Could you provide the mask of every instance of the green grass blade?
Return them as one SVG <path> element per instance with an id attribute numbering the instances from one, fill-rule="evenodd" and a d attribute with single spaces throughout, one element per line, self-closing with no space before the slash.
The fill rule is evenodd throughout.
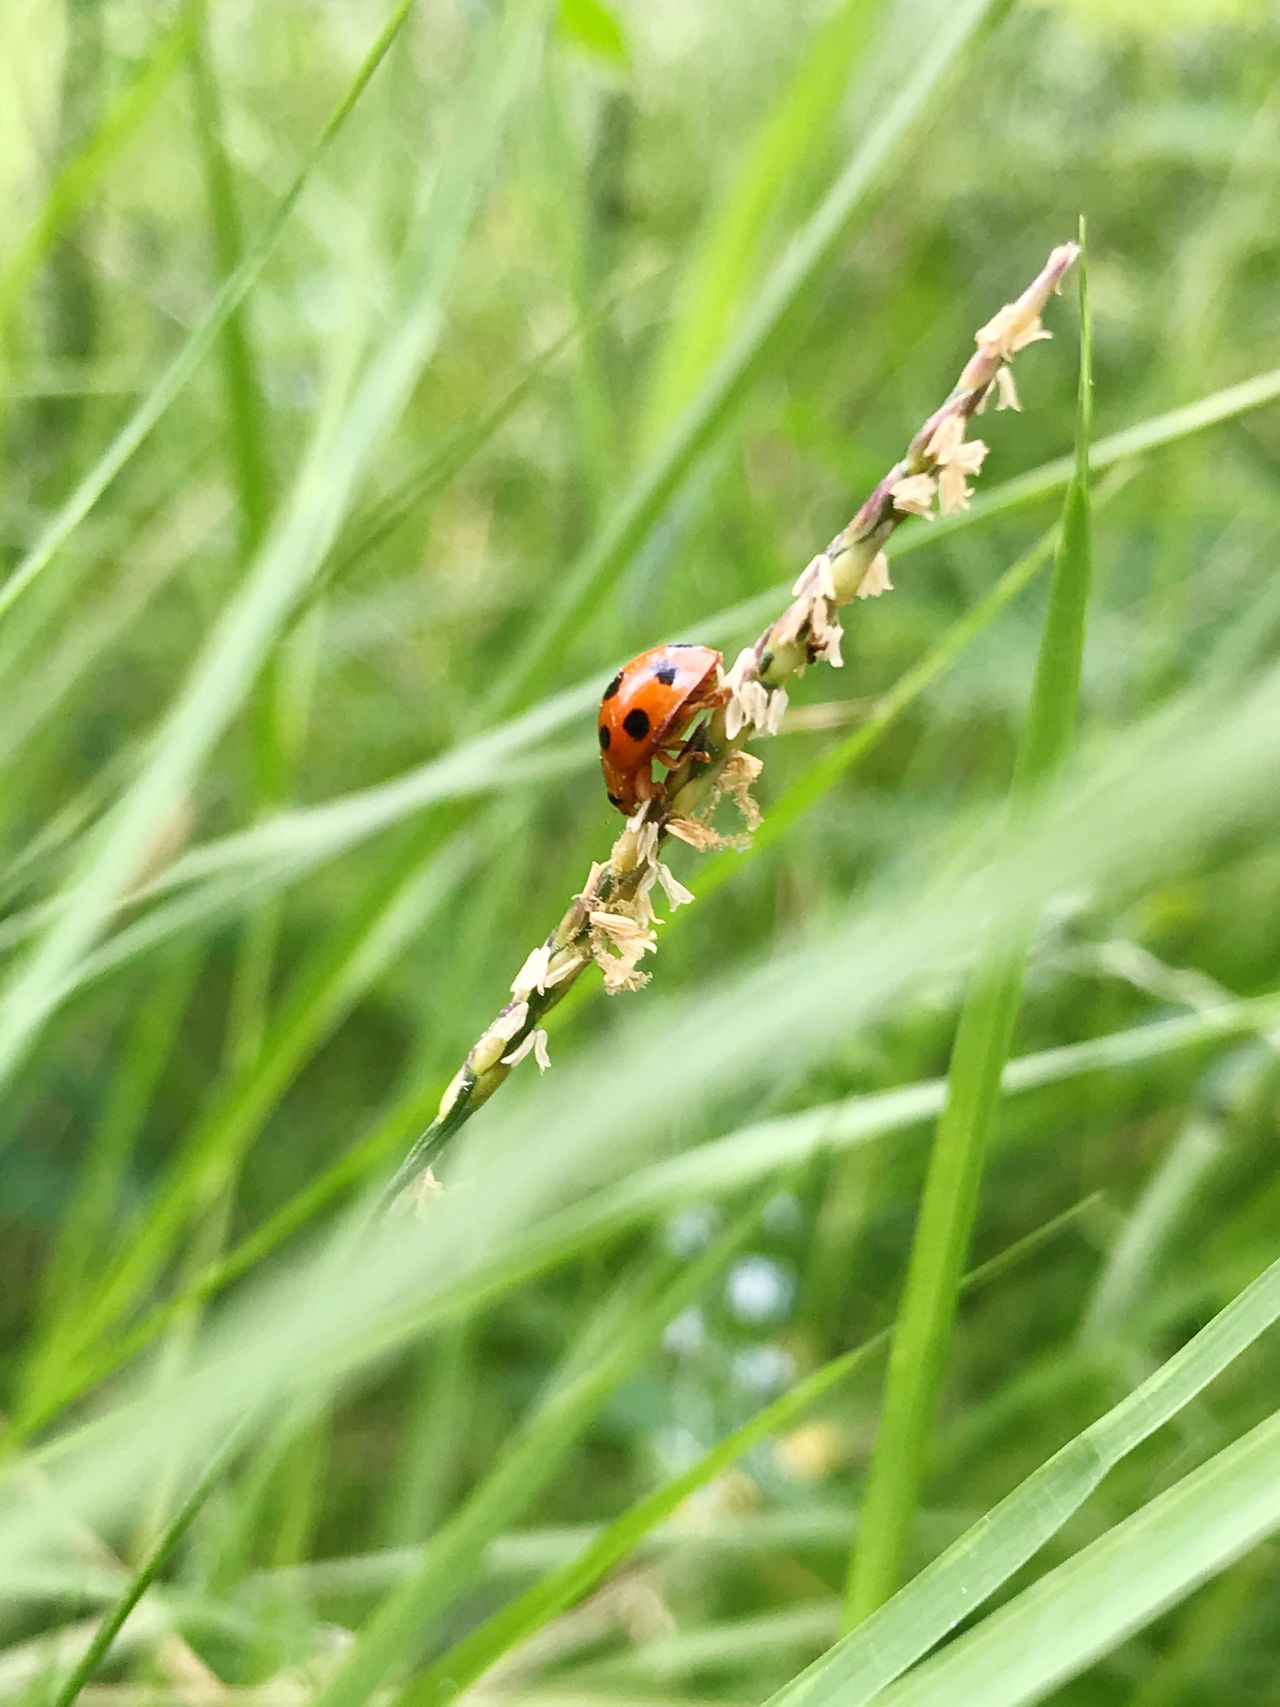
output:
<path id="1" fill-rule="evenodd" d="M 721 991 L 700 989 L 695 1000 L 701 1051 L 680 1049 L 691 1012 L 671 1009 L 629 1057 L 634 1074 L 662 1070 L 670 1097 L 693 1097 L 727 1071 L 740 1072 L 745 1090 L 780 1054 L 800 1065 L 901 994 L 905 980 L 970 953 L 987 919 L 1023 917 L 1029 905 L 1082 881 L 1102 883 L 1113 894 L 1200 853 L 1206 837 L 1256 819 L 1261 799 L 1271 799 L 1280 753 L 1275 741 L 1278 680 L 1274 675 L 1211 715 L 1195 697 L 1173 743 L 1167 719 L 1125 734 L 1101 777 L 1044 805 L 1037 830 L 983 869 L 984 882 L 958 907 L 950 867 L 942 895 L 899 896 L 805 948 L 779 954 Z M 426 1251 L 388 1229 L 384 1251 L 365 1253 L 349 1287 L 327 1290 L 324 1312 L 305 1302 L 317 1280 L 305 1265 L 240 1297 L 237 1332 L 250 1338 L 236 1367 L 244 1388 L 226 1386 L 227 1360 L 166 1396 L 137 1401 L 134 1410 L 157 1426 L 178 1406 L 193 1443 L 219 1422 L 225 1404 L 286 1387 L 323 1354 L 327 1371 L 352 1368 L 404 1345 L 431 1313 L 439 1320 L 445 1269 L 451 1285 L 478 1293 L 523 1232 L 548 1224 L 551 1204 L 586 1193 L 583 1171 L 625 1174 L 652 1139 L 649 1105 L 616 1097 L 616 1049 L 609 1045 L 594 1061 L 560 1069 L 543 1094 L 556 1100 L 557 1142 L 552 1147 L 524 1142 L 539 1091 L 525 1080 L 529 1103 L 509 1102 L 486 1123 L 486 1146 L 460 1158 L 469 1164 L 453 1183 L 455 1213 L 441 1220 Z M 118 1410 L 61 1443 L 56 1458 L 76 1480 L 76 1498 L 92 1497 L 96 1510 L 126 1495 L 147 1439 L 132 1416 L 125 1431 Z M 20 1513 L 0 1507 L 0 1548 L 17 1551 L 36 1530 Z M 399 1263 L 410 1250 L 433 1265 L 405 1302 Z M 520 1167 L 486 1168 L 493 1144 L 514 1143 Z M 1197 791 L 1205 816 L 1189 819 L 1184 807 L 1188 788 Z M 756 1166 L 778 1166 L 783 1159 L 764 1145 Z"/>
<path id="2" fill-rule="evenodd" d="M 493 708 L 502 711 L 521 701 L 579 622 L 600 589 L 610 584 L 646 537 L 684 479 L 721 430 L 779 342 L 789 316 L 836 253 L 855 214 L 866 207 L 918 127 L 932 115 L 943 91 L 986 33 L 1006 11 L 1011 0 L 957 0 L 931 32 L 905 84 L 861 140 L 850 161 L 769 274 L 734 339 L 618 505 L 604 534 L 563 577 L 546 615 L 505 674 Z"/>
<path id="3" fill-rule="evenodd" d="M 453 900 L 474 859 L 474 843 L 457 838 L 452 846 L 438 851 L 434 826 L 427 826 L 382 870 L 341 931 L 319 945 L 315 954 L 299 970 L 272 1019 L 261 1049 L 245 1060 L 198 1119 L 165 1183 L 154 1193 L 144 1225 L 106 1268 L 97 1270 L 91 1296 L 82 1300 L 74 1321 L 67 1321 L 57 1344 L 62 1355 L 77 1361 L 119 1314 L 127 1310 L 164 1267 L 185 1225 L 203 1218 L 234 1175 L 255 1136 L 305 1064 L 378 975 L 435 912 Z M 46 1373 L 45 1387 L 31 1397 L 32 1410 L 42 1409 L 67 1376 L 64 1369 Z"/>
<path id="4" fill-rule="evenodd" d="M 53 1697 L 52 1707 L 71 1707 L 102 1664 L 125 1623 L 153 1584 L 218 1485 L 240 1443 L 240 1434 L 233 1434 L 196 1481 L 142 1563 L 133 1574 L 81 1657 Z"/>
<path id="5" fill-rule="evenodd" d="M 132 139 L 154 109 L 179 66 L 190 52 L 193 36 L 194 0 L 187 0 L 174 20 L 161 35 L 131 82 L 118 95 L 95 132 L 77 152 L 65 161 L 44 197 L 37 219 L 12 248 L 0 278 L 0 331 L 6 326 L 10 316 L 63 227 L 83 208 L 111 163 Z"/>
<path id="6" fill-rule="evenodd" d="M 1150 1273 L 1182 1225 L 1210 1175 L 1223 1162 L 1229 1143 L 1218 1111 L 1195 1110 L 1172 1141 L 1121 1229 L 1081 1316 L 1079 1336 L 1082 1343 L 1096 1345 L 1121 1336 L 1127 1320 L 1150 1279 Z"/>
<path id="7" fill-rule="evenodd" d="M 633 1309 L 607 1345 L 571 1379 L 557 1385 L 506 1452 L 456 1514 L 437 1533 L 422 1560 L 384 1600 L 362 1630 L 353 1651 L 317 1697 L 316 1707 L 360 1707 L 398 1665 L 415 1656 L 429 1622 L 448 1602 L 457 1572 L 519 1511 L 559 1465 L 570 1446 L 595 1415 L 604 1399 L 650 1350 L 672 1318 L 698 1298 L 723 1270 L 758 1220 L 759 1204 L 754 1204 L 694 1262 L 687 1265 L 645 1305 Z"/>
<path id="8" fill-rule="evenodd" d="M 831 1390 L 855 1373 L 889 1341 L 887 1330 L 819 1368 L 724 1437 L 685 1470 L 637 1502 L 600 1533 L 583 1551 L 496 1613 L 431 1664 L 400 1697 L 401 1707 L 423 1707 L 469 1686 L 503 1656 L 592 1589 L 610 1569 L 641 1545 L 679 1506 L 762 1441 L 789 1428 Z M 1078 1205 L 963 1278 L 964 1290 L 979 1287 L 1058 1236 L 1080 1213 Z"/>
<path id="9" fill-rule="evenodd" d="M 629 1508 L 575 1558 L 536 1584 L 446 1651 L 397 1698 L 398 1707 L 427 1707 L 470 1685 L 564 1609 L 578 1601 L 682 1503 L 761 1441 L 788 1427 L 840 1383 L 861 1368 L 887 1341 L 886 1333 L 823 1366 L 721 1440 L 690 1467 Z"/>
<path id="10" fill-rule="evenodd" d="M 1107 1413 L 1056 1453 L 892 1598 L 772 1700 L 769 1707 L 791 1707 L 833 1698 L 850 1707 L 881 1699 L 881 1692 L 991 1595 L 1059 1531 L 1122 1460 L 1178 1414 L 1280 1320 L 1280 1265 L 1277 1261 L 1153 1373 Z"/>
<path id="11" fill-rule="evenodd" d="M 247 558 L 258 548 L 266 532 L 272 501 L 272 472 L 265 434 L 271 417 L 248 316 L 248 303 L 242 295 L 227 312 L 220 331 L 220 338 L 231 455 L 237 485 L 241 547 Z M 190 63 L 195 128 L 208 199 L 215 252 L 223 282 L 237 276 L 248 261 L 232 169 L 223 142 L 222 104 L 208 37 L 207 0 L 196 0 L 195 39 Z"/>
<path id="12" fill-rule="evenodd" d="M 302 591 L 329 547 L 357 482 L 382 432 L 398 415 L 440 330 L 443 298 L 496 158 L 506 118 L 536 59 L 547 0 L 530 0 L 506 12 L 491 53 L 477 55 L 470 96 L 462 101 L 465 123 L 408 247 L 410 258 L 401 299 L 343 419 L 321 435 L 298 477 L 290 503 L 161 724 L 140 774 L 100 830 L 63 892 L 65 910 L 0 994 L 0 1083 L 20 1064 L 57 1002 L 65 978 L 98 937 L 107 915 L 127 888 L 172 803 L 187 786 L 236 712 Z"/>
<path id="13" fill-rule="evenodd" d="M 1089 471 L 1095 476 L 1126 462 L 1185 441 L 1217 426 L 1280 400 L 1280 370 L 1274 368 L 1096 440 L 1089 452 Z M 970 511 L 941 519 L 926 533 L 919 528 L 904 536 L 894 556 L 901 556 L 905 545 L 913 549 L 985 523 L 988 519 L 1052 497 L 1069 486 L 1077 471 L 1073 454 L 1052 460 L 975 498 Z"/>
<path id="14" fill-rule="evenodd" d="M 31 1412 L 41 1391 L 57 1391 L 64 1382 L 68 1341 L 76 1342 L 83 1302 L 123 1229 L 128 1170 L 163 1070 L 171 1058 L 201 964 L 197 956 L 186 955 L 156 969 L 154 987 L 120 1031 L 121 1066 L 112 1081 L 111 1094 L 101 1110 L 75 1191 L 64 1209 L 59 1234 L 46 1265 L 40 1292 L 40 1331 L 32 1333 L 30 1354 L 11 1410 L 17 1415 Z"/>
<path id="15" fill-rule="evenodd" d="M 376 835 L 437 800 L 486 791 L 503 779 L 495 763 L 549 736 L 588 714 L 599 693 L 599 673 L 481 736 L 383 784 L 300 810 L 192 849 L 142 893 L 150 895 L 248 867 L 275 866 L 285 853 L 309 849 L 320 859 Z M 1139 457 L 1280 400 L 1280 369 L 1205 396 L 1192 405 L 1147 419 L 1094 444 L 1089 461 L 1093 475 L 1121 467 Z M 903 533 L 894 550 L 895 562 L 946 534 L 963 531 L 1063 491 L 1075 465 L 1067 459 L 1050 463 L 975 500 L 970 510 Z M 786 588 L 782 584 L 734 607 L 716 613 L 698 627 L 706 639 L 730 644 L 772 613 Z M 0 923 L 0 949 L 11 949 L 57 913 L 48 906 L 19 912 Z M 266 876 L 283 884 L 297 880 L 313 867 L 310 858 Z M 1012 595 L 1018 591 L 1018 572 L 1027 568 L 1024 557 L 999 585 Z M 713 886 L 723 881 L 717 870 Z"/>
<path id="16" fill-rule="evenodd" d="M 1014 1707 L 1040 1700 L 1247 1552 L 1280 1527 L 1280 1416 L 1278 1412 L 1027 1590 L 910 1677 L 877 1698 L 886 1707 L 951 1707 L 958 1701 L 980 1700 L 984 1707 Z M 842 1693 L 812 1698 L 844 1702 Z"/>
<path id="17" fill-rule="evenodd" d="M 686 1203 L 727 1195 L 784 1168 L 912 1130 L 939 1115 L 945 1104 L 946 1082 L 934 1080 L 770 1120 L 710 1141 L 675 1159 L 648 1164 L 618 1185 L 605 1188 L 514 1246 L 479 1285 L 463 1284 L 445 1295 L 422 1324 L 474 1311 L 623 1231 Z M 10 1444 L 19 1445 L 87 1390 L 154 1342 L 177 1311 L 217 1293 L 246 1274 L 404 1145 L 439 1099 L 437 1086 L 396 1108 L 328 1170 L 194 1282 L 78 1370 L 44 1413 L 31 1415 L 22 1429 L 9 1428 Z M 1205 1013 L 1145 1023 L 1129 1031 L 1016 1058 L 1007 1065 L 1001 1088 L 1006 1098 L 1207 1051 L 1268 1030 L 1280 1020 L 1279 992 Z"/>
<path id="18" fill-rule="evenodd" d="M 697 244 L 681 288 L 681 306 L 663 342 L 651 388 L 643 440 L 653 444 L 691 401 L 753 282 L 763 239 L 777 208 L 822 157 L 829 133 L 868 37 L 877 0 L 842 0 L 817 28 L 800 61 L 749 146 L 733 184 L 715 206 Z"/>
<path id="19" fill-rule="evenodd" d="M 1016 1020 L 1034 920 L 1029 919 L 1012 933 L 1002 933 L 976 972 L 961 1011 L 948 1076 L 948 1097 L 932 1151 L 887 1374 L 880 1425 L 864 1498 L 864 1517 L 853 1553 L 847 1597 L 849 1623 L 865 1618 L 898 1587 L 917 1503 L 956 1308 L 957 1288 L 975 1217 L 983 1163 Z M 1081 351 L 1075 475 L 1068 490 L 1031 702 L 1017 758 L 1010 800 L 1012 813 L 1021 814 L 1061 770 L 1074 732 L 1092 567 L 1088 475 L 1091 412 L 1091 375 L 1085 253 L 1080 256 Z"/>
<path id="20" fill-rule="evenodd" d="M 391 47 L 415 0 L 399 1 L 281 201 L 250 256 L 220 290 L 196 328 L 91 469 L 70 494 L 0 588 L 0 621 L 42 574 L 147 438 L 203 361 L 227 321 L 261 273 L 302 194 Z"/>

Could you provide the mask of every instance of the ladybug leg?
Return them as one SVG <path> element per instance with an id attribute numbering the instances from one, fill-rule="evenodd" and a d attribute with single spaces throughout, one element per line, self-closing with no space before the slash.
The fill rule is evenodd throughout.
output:
<path id="1" fill-rule="evenodd" d="M 696 736 L 689 742 L 683 743 L 676 742 L 657 750 L 654 757 L 671 772 L 686 762 L 708 762 L 712 755 L 701 747 L 695 744 Z"/>

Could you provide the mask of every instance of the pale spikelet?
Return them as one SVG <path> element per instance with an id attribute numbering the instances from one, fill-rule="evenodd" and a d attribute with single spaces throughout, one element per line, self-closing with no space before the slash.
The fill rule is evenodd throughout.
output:
<path id="1" fill-rule="evenodd" d="M 514 1050 L 502 1058 L 503 1064 L 515 1067 L 532 1052 L 534 1056 L 540 1072 L 545 1072 L 550 1064 L 547 1045 L 548 1039 L 546 1031 L 540 1027 L 532 1029 Z"/>
<path id="2" fill-rule="evenodd" d="M 737 691 L 744 681 L 758 675 L 758 660 L 755 648 L 748 645 L 740 651 L 729 670 L 725 674 L 725 684 L 732 694 Z"/>
<path id="3" fill-rule="evenodd" d="M 960 415 L 955 413 L 945 416 L 933 433 L 925 448 L 925 456 L 940 464 L 945 464 L 952 460 L 964 439 L 964 423 Z"/>
<path id="4" fill-rule="evenodd" d="M 797 578 L 792 588 L 793 596 L 811 598 L 817 593 L 834 601 L 836 594 L 832 561 L 828 551 L 823 551 L 814 556 Z"/>
<path id="5" fill-rule="evenodd" d="M 523 1027 L 528 1017 L 528 1002 L 520 1001 L 511 1004 L 495 1019 L 474 1046 L 468 1058 L 468 1067 L 478 1076 L 488 1072 L 500 1061 L 507 1044 Z"/>
<path id="6" fill-rule="evenodd" d="M 1029 292 L 1015 302 L 1004 306 L 975 335 L 975 341 L 980 347 L 991 346 L 1006 360 L 1033 342 L 1051 338 L 1051 333 L 1041 324 L 1040 313 L 1047 291 L 1043 295 Z"/>
<path id="7" fill-rule="evenodd" d="M 742 682 L 732 693 L 726 708 L 726 733 L 731 741 L 744 729 L 762 728 L 766 723 L 768 715 L 768 692 L 757 677 Z"/>
<path id="8" fill-rule="evenodd" d="M 528 1018 L 528 1001 L 520 1000 L 512 1005 L 494 1021 L 490 1029 L 492 1035 L 508 1040 L 522 1028 Z"/>
<path id="9" fill-rule="evenodd" d="M 814 606 L 811 620 L 812 642 L 815 654 L 834 668 L 842 667 L 841 643 L 843 632 L 840 622 L 825 600 L 817 600 Z"/>
<path id="10" fill-rule="evenodd" d="M 939 512 L 944 515 L 952 514 L 969 507 L 970 490 L 963 470 L 955 465 L 949 465 L 941 471 L 939 479 Z"/>
<path id="11" fill-rule="evenodd" d="M 511 986 L 512 995 L 525 1001 L 533 992 L 544 992 L 551 955 L 551 949 L 545 942 L 532 950 Z"/>
<path id="12" fill-rule="evenodd" d="M 626 909 L 630 916 L 641 926 L 647 929 L 659 922 L 653 906 L 651 892 L 657 880 L 657 862 L 656 857 L 646 868 L 633 896 Z"/>
<path id="13" fill-rule="evenodd" d="M 582 890 L 574 898 L 585 903 L 597 895 L 600 880 L 605 868 L 601 862 L 593 861 L 587 881 Z"/>
<path id="14" fill-rule="evenodd" d="M 601 909 L 590 913 L 592 954 L 603 974 L 606 990 L 611 993 L 642 988 L 648 980 L 647 975 L 638 971 L 638 963 L 646 953 L 657 950 L 656 935 L 650 926 L 625 913 Z"/>
<path id="15" fill-rule="evenodd" d="M 1016 302 L 1008 302 L 972 336 L 978 348 L 992 347 L 1005 361 L 1030 344 L 1053 335 L 1038 321 L 1044 306 L 1050 297 L 1050 290 L 1062 290 L 1062 276 L 1080 251 L 1076 243 L 1068 242 L 1053 252 L 1043 273 L 1027 287 Z"/>
<path id="16" fill-rule="evenodd" d="M 725 713 L 726 736 L 732 741 L 744 730 L 754 730 L 764 734 L 776 734 L 787 704 L 786 690 L 782 688 L 768 689 L 759 678 L 757 657 L 754 648 L 748 648 L 741 652 L 725 678 L 730 694 Z M 806 620 L 812 621 L 812 612 L 825 610 L 825 597 L 815 592 L 812 602 L 812 610 Z M 773 637 L 776 644 L 778 638 L 775 630 Z"/>
<path id="17" fill-rule="evenodd" d="M 856 597 L 861 598 L 878 597 L 884 592 L 892 589 L 893 585 L 890 579 L 888 561 L 885 553 L 880 552 L 873 559 L 857 588 Z"/>
<path id="18" fill-rule="evenodd" d="M 812 590 L 812 585 L 819 564 L 823 553 L 813 557 L 797 577 L 791 589 L 793 596 L 809 595 Z"/>
<path id="19" fill-rule="evenodd" d="M 786 647 L 797 639 L 809 618 L 811 601 L 807 595 L 802 595 L 795 598 L 791 604 L 770 630 L 770 642 L 776 648 Z"/>
<path id="20" fill-rule="evenodd" d="M 1010 409 L 1021 412 L 1021 404 L 1011 367 L 1005 364 L 998 369 L 995 376 L 995 384 L 997 395 L 997 411 Z"/>
<path id="21" fill-rule="evenodd" d="M 929 518 L 936 487 L 934 479 L 927 472 L 901 478 L 890 489 L 890 497 L 894 508 L 899 512 Z"/>
<path id="22" fill-rule="evenodd" d="M 615 844 L 610 861 L 615 873 L 626 873 L 646 867 L 652 860 L 656 851 L 658 832 L 658 825 L 649 815 L 648 801 L 641 804 L 628 820 L 626 828 Z"/>
<path id="23" fill-rule="evenodd" d="M 578 972 L 587 961 L 577 952 L 562 951 L 553 958 L 550 966 L 544 976 L 541 987 L 544 991 L 549 990 Z"/>
<path id="24" fill-rule="evenodd" d="M 741 814 L 748 831 L 754 830 L 762 820 L 758 804 L 750 790 L 763 769 L 762 761 L 752 754 L 739 750 L 732 753 L 724 765 L 717 782 L 712 804 L 727 795 L 733 798 Z"/>
<path id="25" fill-rule="evenodd" d="M 966 442 L 964 438 L 965 422 L 960 414 L 953 414 L 943 420 L 930 438 L 925 451 L 938 468 L 939 507 L 942 514 L 950 514 L 968 507 L 970 491 L 967 481 L 970 475 L 977 475 L 988 452 L 986 444 L 980 440 Z"/>
<path id="26" fill-rule="evenodd" d="M 643 939 L 650 946 L 654 946 L 651 931 L 629 914 L 602 909 L 591 911 L 589 917 L 592 925 L 622 947 Z"/>
<path id="27" fill-rule="evenodd" d="M 790 699 L 785 688 L 779 687 L 771 691 L 768 698 L 768 709 L 764 732 L 770 735 L 777 735 Z"/>
<path id="28" fill-rule="evenodd" d="M 701 820 L 674 816 L 667 820 L 666 827 L 668 832 L 700 852 L 715 850 L 731 845 L 729 841 Z"/>
<path id="29" fill-rule="evenodd" d="M 663 889 L 669 903 L 673 909 L 692 902 L 694 898 L 693 894 L 685 887 L 663 863 L 657 861 L 656 868 L 657 878 Z"/>
<path id="30" fill-rule="evenodd" d="M 659 828 L 658 823 L 653 818 L 646 818 L 636 833 L 637 866 L 649 866 L 655 858 L 658 844 Z"/>
<path id="31" fill-rule="evenodd" d="M 962 446 L 956 456 L 942 467 L 939 476 L 939 507 L 942 514 L 951 514 L 969 507 L 970 489 L 967 476 L 978 473 L 987 448 L 980 440 L 970 444 Z"/>

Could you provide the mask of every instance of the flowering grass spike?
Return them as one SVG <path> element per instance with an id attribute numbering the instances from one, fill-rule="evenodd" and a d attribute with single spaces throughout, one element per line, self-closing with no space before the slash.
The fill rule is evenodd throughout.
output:
<path id="1" fill-rule="evenodd" d="M 442 1097 L 436 1118 L 410 1151 L 383 1198 L 390 1202 L 416 1181 L 420 1196 L 435 1186 L 429 1165 L 450 1138 L 529 1053 L 544 1072 L 549 1064 L 544 1017 L 588 967 L 599 966 L 608 992 L 636 990 L 649 980 L 640 962 L 657 949 L 653 890 L 660 886 L 673 908 L 694 898 L 657 858 L 663 840 L 671 835 L 700 851 L 742 842 L 761 820 L 752 789 L 763 763 L 743 748 L 748 739 L 777 733 L 787 707 L 787 683 L 815 662 L 842 666 L 840 609 L 857 598 L 876 597 L 892 588 L 884 547 L 904 517 L 953 513 L 966 508 L 989 448 L 966 431 L 994 392 L 997 410 L 1021 408 L 1009 363 L 1027 345 L 1050 336 L 1040 317 L 1079 252 L 1075 242 L 1055 247 L 1042 270 L 1018 298 L 1000 309 L 975 335 L 976 349 L 948 397 L 917 431 L 903 456 L 883 477 L 849 523 L 797 577 L 791 602 L 718 680 L 717 655 L 698 647 L 698 686 L 661 718 L 642 700 L 634 707 L 645 716 L 615 737 L 607 709 L 632 668 L 659 660 L 672 670 L 682 648 L 655 648 L 609 683 L 602 706 L 601 745 L 610 778 L 609 745 L 628 739 L 628 793 L 609 796 L 631 814 L 604 863 L 594 863 L 585 884 L 553 931 L 530 953 L 511 987 L 511 999 L 480 1036 Z M 734 800 L 745 828 L 728 839 L 710 821 L 725 797 Z M 654 758 L 670 767 L 660 784 L 650 774 Z M 656 684 L 671 689 L 675 674 Z"/>

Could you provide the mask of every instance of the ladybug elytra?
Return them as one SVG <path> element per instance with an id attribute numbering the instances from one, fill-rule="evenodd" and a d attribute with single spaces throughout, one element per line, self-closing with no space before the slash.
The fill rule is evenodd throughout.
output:
<path id="1" fill-rule="evenodd" d="M 651 775 L 655 758 L 671 769 L 681 759 L 689 722 L 698 712 L 720 703 L 723 696 L 720 653 L 708 647 L 687 643 L 673 643 L 652 648 L 634 659 L 609 682 L 601 701 L 598 730 L 605 781 L 611 804 L 629 816 L 641 802 L 662 792 Z"/>

